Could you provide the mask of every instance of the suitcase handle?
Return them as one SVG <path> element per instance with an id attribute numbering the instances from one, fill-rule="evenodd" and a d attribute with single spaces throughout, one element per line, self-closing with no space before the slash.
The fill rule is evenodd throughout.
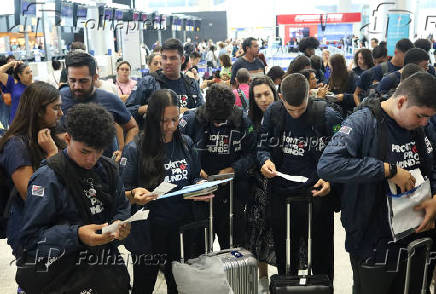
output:
<path id="1" fill-rule="evenodd" d="M 308 202 L 308 275 L 311 275 L 312 265 L 312 212 L 313 196 L 308 194 L 306 195 L 300 195 L 302 194 L 292 197 L 287 197 L 286 200 L 287 217 L 286 232 L 286 270 L 285 274 L 288 275 L 290 271 L 290 245 L 291 241 L 290 234 L 290 209 L 291 203 L 300 202 Z"/>
<path id="2" fill-rule="evenodd" d="M 300 195 L 289 197 L 286 198 L 286 204 L 290 204 L 296 202 L 312 202 L 313 200 L 313 196 L 310 194 L 302 194 Z"/>
<path id="3" fill-rule="evenodd" d="M 234 188 L 234 173 L 228 173 L 228 174 L 221 175 L 227 178 L 232 178 L 229 183 L 229 190 L 230 192 L 229 199 L 229 245 L 231 250 L 233 247 L 233 210 Z M 211 246 L 211 251 L 213 251 L 212 247 L 213 245 L 214 236 L 213 227 L 213 198 L 211 198 L 209 204 L 209 238 Z"/>
<path id="4" fill-rule="evenodd" d="M 430 254 L 431 248 L 433 244 L 433 240 L 430 238 L 422 238 L 413 241 L 407 246 L 408 255 L 405 284 L 404 289 L 404 294 L 408 294 L 410 285 L 411 267 L 412 260 L 415 253 L 417 249 L 424 247 L 426 257 L 422 282 L 421 293 L 426 293 L 427 281 L 427 269 L 430 262 Z"/>
<path id="5" fill-rule="evenodd" d="M 180 246 L 180 255 L 181 263 L 184 263 L 184 247 L 183 243 L 184 239 L 184 232 L 195 229 L 204 228 L 205 248 L 205 253 L 208 253 L 209 249 L 208 248 L 208 233 L 209 221 L 207 220 L 201 220 L 203 221 L 192 222 L 182 226 L 179 228 Z"/>

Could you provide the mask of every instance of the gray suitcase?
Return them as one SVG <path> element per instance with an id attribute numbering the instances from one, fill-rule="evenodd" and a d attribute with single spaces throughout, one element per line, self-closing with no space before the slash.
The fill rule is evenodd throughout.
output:
<path id="1" fill-rule="evenodd" d="M 223 262 L 228 281 L 235 294 L 258 294 L 258 264 L 256 259 L 251 252 L 243 248 L 233 248 L 233 180 L 229 182 L 230 188 L 230 197 L 229 201 L 230 211 L 230 218 L 229 222 L 230 226 L 230 249 L 221 250 L 217 252 L 212 252 L 213 240 L 213 197 L 210 201 L 209 209 L 210 211 L 208 228 L 209 226 L 209 242 L 206 241 L 206 250 L 208 249 L 207 243 L 210 243 L 210 249 L 209 256 L 218 256 Z M 183 263 L 183 231 L 194 227 L 192 223 L 191 225 L 184 226 L 180 229 L 181 245 L 181 258 Z M 208 227 L 202 222 L 198 222 L 199 226 L 204 227 Z M 222 178 L 213 177 L 214 181 Z M 207 228 L 205 228 L 205 234 L 207 234 Z M 233 174 L 230 174 L 229 176 L 233 177 Z"/>

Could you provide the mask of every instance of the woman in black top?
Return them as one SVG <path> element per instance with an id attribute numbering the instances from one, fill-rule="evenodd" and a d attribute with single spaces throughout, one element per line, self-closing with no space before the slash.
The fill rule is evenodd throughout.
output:
<path id="1" fill-rule="evenodd" d="M 248 227 L 248 232 L 247 247 L 257 258 L 259 262 L 259 290 L 262 288 L 268 291 L 268 264 L 275 265 L 275 257 L 274 242 L 271 228 L 269 224 L 268 211 L 270 204 L 269 181 L 258 172 L 259 168 L 256 168 L 253 174 L 255 181 L 253 204 L 248 209 L 247 215 Z M 279 99 L 273 82 L 268 76 L 254 78 L 250 85 L 249 92 L 249 111 L 248 115 L 251 120 L 256 131 L 261 125 L 263 119 L 263 115 L 267 108 L 275 101 Z"/>
<path id="2" fill-rule="evenodd" d="M 178 230 L 180 226 L 207 216 L 207 208 L 204 203 L 183 199 L 182 195 L 156 200 L 156 195 L 150 193 L 163 181 L 178 185 L 174 190 L 179 190 L 185 186 L 195 184 L 202 180 L 200 176 L 200 161 L 191 139 L 179 131 L 180 102 L 174 90 L 156 90 L 149 99 L 148 110 L 144 125 L 143 132 L 137 139 L 130 142 L 123 150 L 123 158 L 120 163 L 126 194 L 132 205 L 132 213 L 146 205 L 150 212 L 147 222 L 137 222 L 132 224 L 131 234 L 127 240 L 126 246 L 132 253 L 134 259 L 133 272 L 134 277 L 132 293 L 147 293 L 152 294 L 160 265 L 164 266 L 164 271 L 168 293 L 177 293 L 177 287 L 171 269 L 171 262 L 180 259 L 180 247 Z M 204 248 L 200 247 L 205 243 L 203 237 L 193 238 L 188 233 L 185 237 L 185 254 L 190 258 L 195 257 L 204 252 Z"/>
<path id="3" fill-rule="evenodd" d="M 334 95 L 337 104 L 342 107 L 342 113 L 344 117 L 351 113 L 356 105 L 355 104 L 353 96 L 356 86 L 356 76 L 353 71 L 348 71 L 346 66 L 346 62 L 344 56 L 340 54 L 333 54 L 329 59 L 329 65 L 331 69 L 331 73 L 328 84 L 329 86 L 329 90 L 334 93 Z"/>

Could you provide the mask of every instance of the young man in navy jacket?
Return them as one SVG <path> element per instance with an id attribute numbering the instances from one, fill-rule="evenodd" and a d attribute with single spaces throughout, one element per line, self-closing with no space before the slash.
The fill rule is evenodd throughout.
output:
<path id="1" fill-rule="evenodd" d="M 263 175 L 271 179 L 272 195 L 271 199 L 272 213 L 271 223 L 273 228 L 279 274 L 285 274 L 286 202 L 286 198 L 299 195 L 313 197 L 313 248 L 312 252 L 313 260 L 313 273 L 327 274 L 333 279 L 333 199 L 329 194 L 331 190 L 330 183 L 319 177 L 316 168 L 318 160 L 334 131 L 338 129 L 342 120 L 340 114 L 336 112 L 323 101 L 314 101 L 309 98 L 309 84 L 302 74 L 297 73 L 290 75 L 284 79 L 281 85 L 281 100 L 276 102 L 268 108 L 264 115 L 264 119 L 258 135 L 258 142 L 257 159 Z M 296 274 L 299 268 L 300 243 L 307 240 L 307 203 L 291 205 L 291 274 Z M 277 176 L 277 171 L 290 175 L 308 177 L 307 182 L 303 183 L 291 182 Z"/>
<path id="2" fill-rule="evenodd" d="M 215 84 L 210 87 L 206 94 L 206 104 L 194 111 L 186 112 L 180 122 L 181 131 L 192 138 L 201 158 L 202 177 L 206 178 L 213 175 L 231 173 L 235 173 L 234 206 L 234 225 L 235 229 L 234 238 L 236 247 L 244 244 L 243 236 L 245 236 L 245 206 L 250 203 L 252 196 L 250 192 L 250 179 L 247 171 L 255 165 L 254 156 L 256 145 L 256 135 L 251 122 L 240 108 L 234 108 L 235 97 L 232 91 L 227 85 Z M 214 205 L 214 229 L 217 234 L 221 248 L 229 248 L 229 185 L 223 185 L 215 192 Z"/>
<path id="3" fill-rule="evenodd" d="M 318 174 L 326 180 L 343 184 L 343 193 L 341 199 L 342 223 L 346 231 L 346 241 L 345 246 L 350 255 L 354 283 L 353 294 L 372 293 L 403 293 L 405 265 L 405 258 L 400 254 L 410 241 L 425 236 L 434 237 L 434 220 L 436 213 L 436 170 L 434 166 L 432 145 L 422 129 L 427 125 L 429 119 L 436 114 L 436 78 L 427 73 L 418 72 L 401 82 L 393 96 L 384 102 L 377 101 L 370 107 L 365 107 L 349 116 L 327 146 L 318 164 Z M 391 228 L 388 221 L 388 209 L 387 205 L 388 179 L 398 187 L 398 194 L 415 188 L 416 177 L 412 176 L 412 171 L 430 181 L 432 198 L 423 202 L 415 208 L 422 211 L 425 216 L 420 226 L 416 228 L 416 233 L 394 243 Z M 409 293 L 421 293 L 422 270 L 412 270 L 412 279 L 416 284 L 412 284 Z M 374 262 L 387 263 L 382 267 L 374 267 Z M 429 273 L 433 272 L 434 266 L 429 266 Z"/>
<path id="4" fill-rule="evenodd" d="M 117 249 L 118 241 L 123 239 L 130 233 L 130 225 L 122 224 L 112 233 L 102 233 L 101 230 L 110 223 L 125 220 L 130 216 L 130 205 L 127 199 L 115 164 L 109 159 L 102 156 L 103 151 L 112 141 L 115 132 L 113 118 L 105 109 L 95 104 L 79 104 L 72 107 L 68 113 L 66 139 L 68 146 L 65 150 L 51 157 L 46 164 L 34 173 L 29 182 L 20 239 L 23 254 L 18 258 L 16 279 L 21 288 L 27 293 L 81 293 L 87 291 L 102 293 L 129 293 L 130 283 L 126 266 Z"/>

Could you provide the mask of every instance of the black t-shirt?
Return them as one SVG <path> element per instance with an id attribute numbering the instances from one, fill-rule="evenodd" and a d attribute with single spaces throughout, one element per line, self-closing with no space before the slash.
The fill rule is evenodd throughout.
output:
<path id="1" fill-rule="evenodd" d="M 182 143 L 177 140 L 173 140 L 170 142 L 165 144 L 166 159 L 164 161 L 165 176 L 164 181 L 177 185 L 174 191 L 189 185 L 193 184 L 193 180 L 198 175 L 193 175 L 193 173 L 198 172 L 192 161 L 187 156 Z M 191 200 L 186 200 L 181 196 L 176 196 L 151 202 L 150 205 L 150 220 L 168 223 L 177 222 L 191 217 Z"/>
<path id="2" fill-rule="evenodd" d="M 180 101 L 180 105 L 181 107 L 185 107 L 191 109 L 196 107 L 196 101 L 193 99 L 198 99 L 197 95 L 193 93 L 192 97 L 189 96 L 191 96 L 187 89 L 186 82 L 185 82 L 183 77 L 180 78 L 176 80 L 165 79 L 167 80 L 165 82 L 168 89 L 171 89 L 176 92 L 178 97 Z"/>
<path id="3" fill-rule="evenodd" d="M 237 71 L 241 68 L 246 68 L 249 72 L 252 77 L 252 78 L 258 75 L 264 74 L 265 72 L 265 66 L 263 62 L 260 59 L 256 58 L 251 62 L 247 61 L 245 58 L 241 57 L 233 64 L 232 68 L 231 83 L 233 84 L 235 81 Z"/>
<path id="4" fill-rule="evenodd" d="M 399 126 L 396 121 L 384 113 L 385 121 L 387 129 L 387 136 L 388 148 L 386 156 L 387 162 L 397 164 L 398 167 L 408 170 L 412 170 L 420 167 L 420 163 L 419 156 L 416 145 L 415 139 L 412 131 L 407 130 Z"/>
<path id="5" fill-rule="evenodd" d="M 384 112 L 385 121 L 387 128 L 387 139 L 388 145 L 386 157 L 386 162 L 396 164 L 400 168 L 410 171 L 418 169 L 420 170 L 422 176 L 424 176 L 423 172 L 421 168 L 420 156 L 418 152 L 415 132 L 403 128 L 398 125 L 395 120 L 390 117 Z M 420 152 L 432 153 L 431 144 L 426 135 L 424 138 L 427 149 Z M 398 187 L 396 191 L 399 191 Z"/>
<path id="6" fill-rule="evenodd" d="M 281 150 L 283 153 L 283 158 L 277 169 L 279 171 L 285 174 L 296 176 L 303 176 L 309 179 L 306 183 L 291 182 L 280 177 L 274 177 L 272 186 L 275 191 L 290 193 L 304 190 L 313 185 L 319 180 L 317 173 L 317 164 L 320 157 L 330 138 L 329 136 L 321 136 L 317 135 L 311 126 L 304 122 L 304 115 L 296 120 L 289 115 L 286 115 L 285 126 L 283 133 L 281 135 Z M 340 119 L 337 115 L 331 108 L 326 108 L 326 114 L 331 122 L 335 121 L 337 125 L 341 123 Z"/>
<path id="7" fill-rule="evenodd" d="M 222 169 L 230 167 L 234 161 L 239 160 L 241 148 L 240 131 L 228 124 L 218 127 L 212 124 L 209 124 L 208 131 L 204 136 L 205 144 L 205 152 L 201 152 L 201 157 L 202 167 L 206 172 L 206 173 L 211 175 L 216 174 Z M 240 140 L 234 140 L 238 138 Z"/>

